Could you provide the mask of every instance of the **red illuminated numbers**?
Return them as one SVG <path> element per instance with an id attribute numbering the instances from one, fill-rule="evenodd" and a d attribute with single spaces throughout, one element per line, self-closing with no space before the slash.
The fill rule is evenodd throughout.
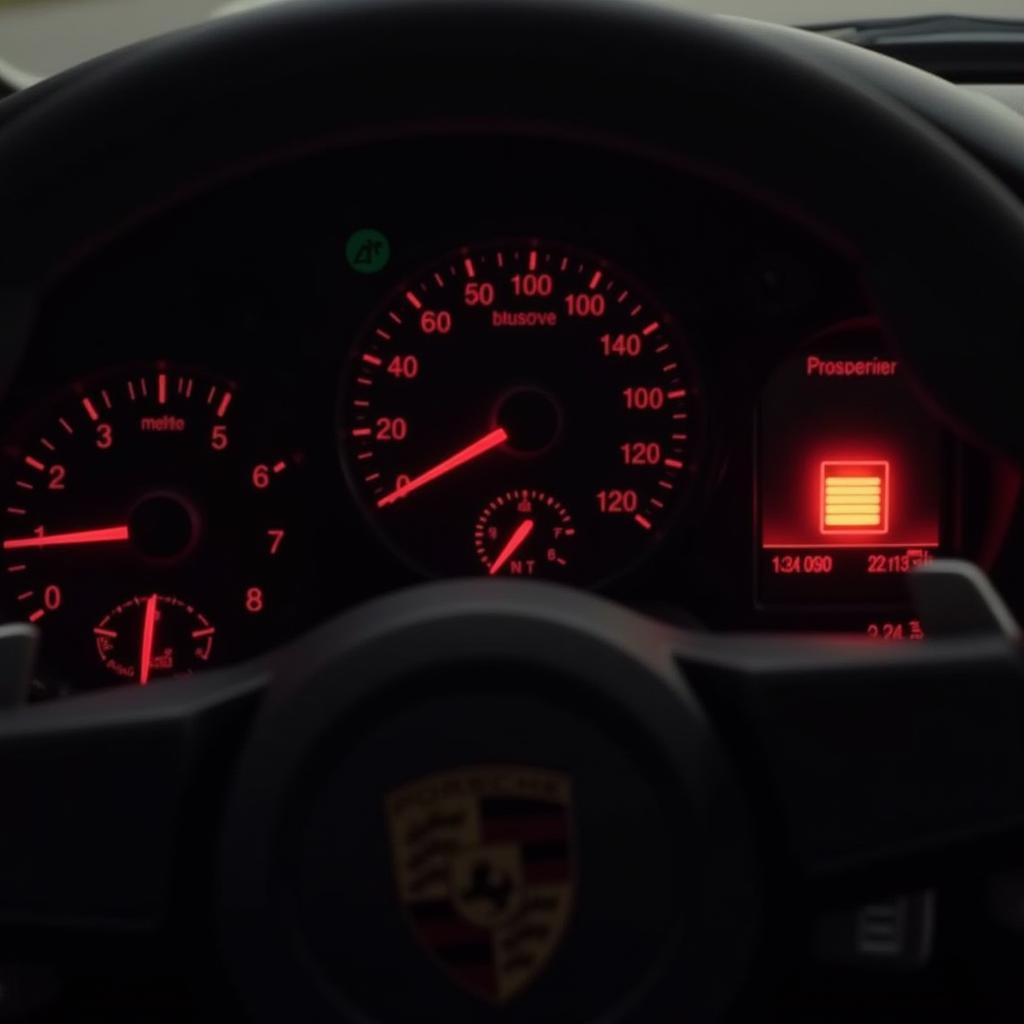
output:
<path id="1" fill-rule="evenodd" d="M 619 446 L 622 454 L 623 460 L 626 465 L 655 465 L 661 462 L 661 452 L 660 445 L 655 442 L 631 442 Z"/>
<path id="2" fill-rule="evenodd" d="M 567 314 L 571 317 L 600 317 L 604 315 L 606 308 L 606 300 L 602 294 L 581 293 L 566 295 L 565 299 L 567 310 Z"/>
<path id="3" fill-rule="evenodd" d="M 495 297 L 495 290 L 493 284 L 484 282 L 471 282 L 466 283 L 464 291 L 464 301 L 467 306 L 489 306 L 493 304 Z"/>
<path id="4" fill-rule="evenodd" d="M 48 489 L 53 490 L 61 490 L 65 489 L 65 485 L 66 471 L 64 466 L 57 464 L 49 466 L 48 474 L 49 476 Z"/>
<path id="5" fill-rule="evenodd" d="M 617 334 L 605 334 L 600 337 L 603 355 L 607 357 L 617 356 L 634 358 L 640 356 L 642 349 L 642 336 L 636 333 L 630 334 L 619 333 Z"/>
<path id="6" fill-rule="evenodd" d="M 898 574 L 907 573 L 932 560 L 932 553 L 919 549 L 915 549 L 910 551 L 892 554 L 872 553 L 867 554 L 866 570 L 867 574 Z"/>
<path id="7" fill-rule="evenodd" d="M 867 636 L 874 639 L 889 640 L 923 640 L 925 635 L 919 620 L 910 620 L 907 624 L 894 622 L 870 623 L 867 628 Z"/>
<path id="8" fill-rule="evenodd" d="M 276 555 L 284 538 L 286 530 L 276 528 L 265 531 L 270 540 L 269 547 L 269 552 L 271 556 Z"/>
<path id="9" fill-rule="evenodd" d="M 604 514 L 631 514 L 636 512 L 639 505 L 638 496 L 636 490 L 626 490 L 613 489 L 599 491 L 596 496 L 599 510 Z"/>
<path id="10" fill-rule="evenodd" d="M 377 419 L 375 439 L 382 442 L 401 442 L 407 437 L 408 431 L 407 421 L 399 417 L 382 417 Z"/>
<path id="11" fill-rule="evenodd" d="M 113 444 L 113 430 L 111 425 L 107 423 L 98 423 L 96 427 L 96 447 L 105 450 L 111 448 Z"/>
<path id="12" fill-rule="evenodd" d="M 662 387 L 626 387 L 623 392 L 626 408 L 630 410 L 659 410 L 665 405 L 665 393 Z"/>
<path id="13" fill-rule="evenodd" d="M 553 290 L 553 280 L 550 274 L 543 273 L 539 274 L 531 273 L 513 275 L 511 279 L 515 295 L 528 297 L 539 296 L 543 297 L 550 296 Z"/>
<path id="14" fill-rule="evenodd" d="M 420 317 L 420 327 L 422 332 L 426 334 L 448 334 L 452 328 L 452 317 L 449 311 L 439 311 L 425 310 Z"/>
<path id="15" fill-rule="evenodd" d="M 245 605 L 245 610 L 251 614 L 258 614 L 264 610 L 264 593 L 260 587 L 251 587 L 246 590 Z"/>
<path id="16" fill-rule="evenodd" d="M 418 358 L 414 355 L 396 355 L 389 361 L 386 372 L 398 379 L 413 379 L 418 376 L 419 370 Z"/>
<path id="17" fill-rule="evenodd" d="M 411 476 L 407 474 L 398 474 L 395 479 L 395 489 L 399 490 L 407 486 L 411 481 Z"/>
<path id="18" fill-rule="evenodd" d="M 229 441 L 226 424 L 215 424 L 212 428 L 211 432 L 210 445 L 213 451 L 222 451 L 228 447 Z"/>
<path id="19" fill-rule="evenodd" d="M 782 555 L 772 557 L 771 564 L 773 573 L 780 575 L 805 574 L 831 574 L 834 565 L 832 556 L 828 555 Z"/>
<path id="20" fill-rule="evenodd" d="M 254 487 L 258 489 L 265 489 L 269 486 L 270 478 L 270 472 L 269 467 L 265 464 L 259 464 L 254 467 L 251 475 L 251 479 Z"/>
<path id="21" fill-rule="evenodd" d="M 62 599 L 61 589 L 55 585 L 49 585 L 45 587 L 43 594 L 43 601 L 44 607 L 48 610 L 53 611 L 60 607 Z"/>

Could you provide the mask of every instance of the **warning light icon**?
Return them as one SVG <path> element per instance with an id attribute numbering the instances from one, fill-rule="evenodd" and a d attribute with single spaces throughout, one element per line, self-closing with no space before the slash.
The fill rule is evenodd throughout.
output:
<path id="1" fill-rule="evenodd" d="M 889 528 L 889 461 L 844 461 L 822 461 L 821 466 L 820 522 L 822 534 L 886 534 Z"/>

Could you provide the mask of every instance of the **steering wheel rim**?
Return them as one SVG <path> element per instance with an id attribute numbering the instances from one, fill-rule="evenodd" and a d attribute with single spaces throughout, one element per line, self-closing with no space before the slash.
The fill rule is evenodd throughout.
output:
<path id="1" fill-rule="evenodd" d="M 72 72 L 73 89 L 50 84 L 8 123 L 0 144 L 0 212 L 10 243 L 0 258 L 0 280 L 17 286 L 49 279 L 85 250 L 166 204 L 261 163 L 355 136 L 472 123 L 492 131 L 511 122 L 647 146 L 749 185 L 744 168 L 756 168 L 756 189 L 848 240 L 870 268 L 867 285 L 890 332 L 941 411 L 995 447 L 1024 453 L 1024 428 L 1001 413 L 1012 400 L 1024 320 L 1017 297 L 1024 282 L 1024 221 L 1018 201 L 987 170 L 921 118 L 866 84 L 756 39 L 726 22 L 682 14 L 667 4 L 610 0 L 527 0 L 519 4 L 356 0 L 352 4 L 302 3 L 191 29 L 99 61 L 93 73 Z M 12 315 L 7 337 L 23 342 L 26 327 Z M 669 96 L 678 99 L 668 118 L 662 116 Z M 563 88 L 562 74 L 585 87 Z M 601 71 L 617 67 L 613 83 Z M 178 146 L 179 131 L 193 144 Z M 401 83 L 417 81 L 414 95 Z"/>
<path id="2" fill-rule="evenodd" d="M 22 106 L 0 135 L 0 213 L 10 244 L 0 259 L 0 313 L 10 341 L 0 367 L 7 383 L 31 333 L 32 313 L 54 281 L 86 253 L 156 211 L 264 162 L 404 133 L 552 134 L 588 145 L 622 145 L 714 175 L 831 231 L 861 257 L 882 318 L 930 395 L 959 427 L 1017 454 L 1024 453 L 1024 424 L 1006 422 L 1005 410 L 1014 408 L 1024 287 L 1024 216 L 1014 198 L 981 165 L 915 115 L 873 90 L 717 23 L 655 4 L 553 0 L 413 2 L 290 5 L 142 45 L 75 75 L 73 90 L 52 85 Z M 914 681 L 899 692 L 920 695 L 941 664 L 949 714 L 963 711 L 958 685 L 973 672 L 986 673 L 990 713 L 1017 714 L 1019 665 L 1013 640 L 995 635 L 961 641 L 925 655 L 800 648 L 803 663 L 761 646 L 763 671 L 719 648 L 681 654 L 690 644 L 674 638 L 675 655 L 695 675 L 715 677 L 742 729 L 766 756 L 777 758 L 801 716 L 791 697 L 811 676 L 842 681 L 836 692 L 868 715 L 892 707 L 872 679 Z M 175 762 L 170 770 L 186 777 L 221 732 L 210 707 L 247 709 L 225 714 L 236 734 L 268 676 L 303 699 L 315 637 L 270 658 L 160 696 L 111 694 L 79 704 L 90 709 L 77 724 L 65 712 L 27 709 L 0 725 L 0 755 L 11 769 L 0 777 L 21 781 L 19 757 L 59 757 L 55 737 L 74 729 L 83 749 L 100 758 L 102 737 L 166 737 L 167 747 L 148 752 Z M 801 870 L 812 877 L 907 852 L 906 838 L 861 814 L 846 835 L 832 820 L 795 830 Z M 115 878 L 86 905 L 96 916 L 159 917 L 173 865 L 165 860 L 153 880 L 134 876 L 132 899 L 123 900 Z M 1018 786 L 1000 788 L 966 829 L 971 835 L 1017 827 L 1024 817 Z M 147 822 L 161 842 L 170 842 L 189 787 L 178 776 L 155 789 L 163 802 Z M 795 824 L 822 796 L 782 766 L 772 780 L 786 790 L 785 813 Z M 8 856 L 22 867 L 9 876 L 23 884 L 36 837 L 27 812 Z M 0 906 L 14 907 L 60 919 L 38 890 L 19 894 L 0 883 Z M 1020 763 L 1019 735 L 1009 728 L 987 768 L 1012 773 Z M 923 849 L 947 840 L 956 823 L 931 807 Z M 318 630 L 344 676 L 338 637 L 353 629 L 357 616 Z M 750 681 L 775 673 L 785 684 L 758 693 Z M 857 847 L 855 827 L 874 827 L 869 841 Z M 922 765 L 941 752 L 922 739 Z M 661 680 L 680 700 L 683 683 L 675 677 Z M 677 101 L 669 119 L 651 101 Z M 399 600 L 375 608 L 390 622 Z M 560 599 L 581 607 L 590 600 L 574 594 Z M 380 65 L 402 68 L 402 75 L 380 75 Z M 842 739 L 841 721 L 832 720 L 834 743 Z M 756 189 L 742 170 L 757 167 Z M 338 95 L 360 98 L 341 110 Z M 782 696 L 769 714 L 760 702 Z M 823 749 L 810 745 L 803 767 Z M 995 359 L 1007 370 L 992 378 Z"/>

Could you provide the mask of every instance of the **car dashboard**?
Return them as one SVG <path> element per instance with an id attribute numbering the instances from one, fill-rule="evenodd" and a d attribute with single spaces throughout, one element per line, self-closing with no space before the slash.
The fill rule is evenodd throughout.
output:
<path id="1" fill-rule="evenodd" d="M 1018 1005 L 1024 809 L 1020 634 L 1024 430 L 1019 418 L 1024 168 L 1020 117 L 991 100 L 862 48 L 781 26 L 687 16 L 653 3 L 357 0 L 280 6 L 138 45 L 9 96 L 0 109 L 0 488 L 2 495 L 0 749 L 0 1017 L 30 1001 L 47 1020 L 573 1021 L 991 1019 Z"/>
<path id="2" fill-rule="evenodd" d="M 3 611 L 43 633 L 35 699 L 224 667 L 265 652 L 366 598 L 426 579 L 467 576 L 534 577 L 602 591 L 631 606 L 695 629 L 846 632 L 890 641 L 924 636 L 906 592 L 907 573 L 940 555 L 974 559 L 1013 589 L 1001 557 L 1019 534 L 1017 469 L 951 428 L 942 411 L 920 397 L 895 335 L 883 330 L 864 288 L 861 257 L 848 241 L 720 170 L 615 145 L 517 134 L 364 141 L 241 167 L 76 250 L 47 285 L 27 354 L 3 403 Z"/>

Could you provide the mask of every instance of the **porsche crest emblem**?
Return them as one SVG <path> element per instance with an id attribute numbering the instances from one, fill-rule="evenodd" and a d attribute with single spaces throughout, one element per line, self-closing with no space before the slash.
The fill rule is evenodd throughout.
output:
<path id="1" fill-rule="evenodd" d="M 541 973 L 563 939 L 571 914 L 574 887 L 571 845 L 571 787 L 567 775 L 529 767 L 498 765 L 473 767 L 431 775 L 404 786 L 389 795 L 387 805 L 397 890 L 417 937 L 451 978 L 478 996 L 502 1003 L 528 988 Z"/>

